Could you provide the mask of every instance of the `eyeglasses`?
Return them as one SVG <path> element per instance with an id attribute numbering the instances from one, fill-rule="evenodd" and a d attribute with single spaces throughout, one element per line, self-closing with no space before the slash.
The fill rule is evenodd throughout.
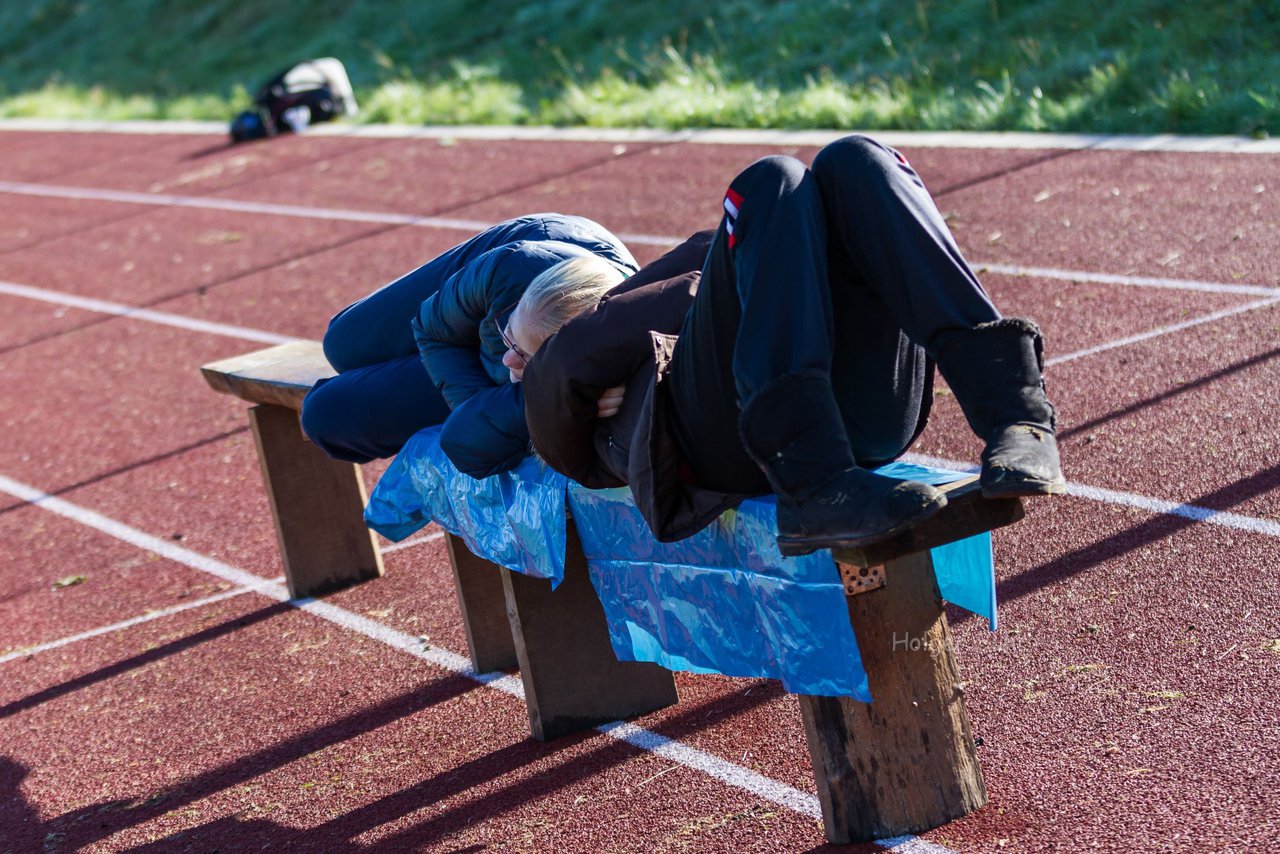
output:
<path id="1" fill-rule="evenodd" d="M 531 360 L 531 355 L 522 350 L 515 342 L 508 331 L 507 326 L 499 327 L 500 335 L 506 347 L 527 364 Z"/>

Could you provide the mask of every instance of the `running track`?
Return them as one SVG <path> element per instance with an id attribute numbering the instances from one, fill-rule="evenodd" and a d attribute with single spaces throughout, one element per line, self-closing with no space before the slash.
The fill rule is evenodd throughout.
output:
<path id="1" fill-rule="evenodd" d="M 0 141 L 0 851 L 823 851 L 797 705 L 771 682 L 679 675 L 680 705 L 629 723 L 543 745 L 531 741 L 516 678 L 472 678 L 442 542 L 432 535 L 387 551 L 387 577 L 317 602 L 287 600 L 242 404 L 207 391 L 195 368 L 268 342 L 320 335 L 333 310 L 443 250 L 483 224 L 538 209 L 590 215 L 626 237 L 643 262 L 691 231 L 715 224 L 722 186 L 746 162 L 777 150 L 811 158 L 818 137 L 520 132 L 337 132 L 232 148 L 201 127 L 44 130 L 7 125 Z M 920 837 L 886 842 L 900 851 L 1261 850 L 1278 845 L 1280 638 L 1280 264 L 1280 153 L 1242 141 L 967 139 L 894 137 L 932 189 L 966 253 L 1005 313 L 1033 315 L 1046 330 L 1070 496 L 1030 502 L 1027 520 L 995 535 L 1002 630 L 953 613 L 953 626 L 991 803 L 976 814 Z M 945 391 L 916 454 L 963 463 L 979 450 Z"/>

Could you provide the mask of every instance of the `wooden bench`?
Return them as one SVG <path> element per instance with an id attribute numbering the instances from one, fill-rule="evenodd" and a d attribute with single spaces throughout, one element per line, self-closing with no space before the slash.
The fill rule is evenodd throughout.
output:
<path id="1" fill-rule="evenodd" d="M 940 488 L 948 492 L 949 506 L 926 522 L 888 542 L 835 554 L 847 595 L 848 610 L 875 702 L 867 705 L 850 698 L 798 696 L 828 840 L 840 844 L 921 832 L 966 815 L 987 802 L 950 636 L 929 549 L 1015 522 L 1024 515 L 1020 500 L 984 500 L 973 477 Z M 533 737 L 543 740 L 676 703 L 672 673 L 651 664 L 615 660 L 602 608 L 589 579 L 586 562 L 570 520 L 564 581 L 553 594 L 548 581 L 514 573 L 471 554 L 459 539 L 449 534 L 448 547 L 472 660 L 477 672 L 520 666 Z M 363 524 L 364 487 L 356 467 L 334 463 L 302 438 L 296 417 L 302 397 L 315 379 L 332 374 L 315 343 L 285 345 L 203 367 L 210 386 L 258 404 L 249 411 L 292 593 L 305 596 L 382 574 L 376 543 Z M 320 555 L 312 539 L 325 542 L 332 553 Z"/>
<path id="2" fill-rule="evenodd" d="M 655 664 L 618 661 L 613 653 L 603 610 L 591 585 L 577 539 L 570 530 L 565 578 L 553 595 L 549 581 L 514 573 L 472 555 L 458 538 L 449 535 L 448 544 L 455 585 L 473 666 L 478 674 L 519 666 L 534 738 L 542 740 L 654 710 L 677 702 L 673 674 Z M 358 465 L 333 461 L 304 437 L 298 420 L 303 398 L 317 380 L 335 375 L 317 342 L 295 342 L 204 365 L 200 370 L 210 387 L 253 403 L 249 413 L 290 594 L 295 597 L 315 596 L 383 575 L 384 567 L 375 536 L 365 525 L 362 512 L 368 497 Z"/>
<path id="3" fill-rule="evenodd" d="M 256 404 L 248 412 L 269 500 L 289 592 L 295 598 L 318 595 L 383 575 L 384 567 L 375 536 L 365 525 L 362 516 L 367 494 L 359 466 L 331 459 L 303 436 L 299 418 L 304 396 L 319 379 L 335 376 L 317 341 L 285 344 L 202 366 L 201 373 L 212 388 Z"/>

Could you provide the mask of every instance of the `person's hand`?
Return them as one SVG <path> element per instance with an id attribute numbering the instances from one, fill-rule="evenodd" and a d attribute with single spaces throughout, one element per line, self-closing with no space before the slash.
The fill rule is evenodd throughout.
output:
<path id="1" fill-rule="evenodd" d="M 598 418 L 608 418 L 617 414 L 623 401 L 625 390 L 625 385 L 619 385 L 619 386 L 608 388 L 601 397 L 598 402 Z"/>

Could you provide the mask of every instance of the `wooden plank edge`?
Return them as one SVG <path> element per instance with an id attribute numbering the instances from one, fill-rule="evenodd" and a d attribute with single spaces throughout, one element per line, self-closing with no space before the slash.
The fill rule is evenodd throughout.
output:
<path id="1" fill-rule="evenodd" d="M 989 499 L 983 497 L 977 478 L 973 476 L 945 489 L 948 499 L 948 505 L 933 516 L 910 529 L 890 539 L 861 548 L 833 549 L 833 556 L 837 562 L 857 567 L 874 567 L 913 553 L 930 549 L 1011 524 L 1022 519 L 1026 513 L 1020 498 Z"/>

